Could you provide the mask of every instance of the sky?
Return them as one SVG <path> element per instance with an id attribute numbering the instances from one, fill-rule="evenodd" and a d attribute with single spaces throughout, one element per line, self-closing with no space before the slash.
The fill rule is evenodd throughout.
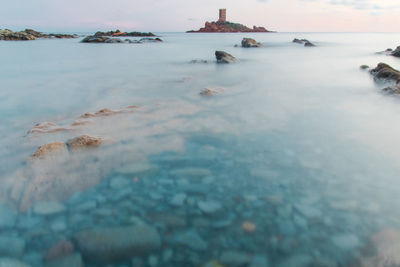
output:
<path id="1" fill-rule="evenodd" d="M 400 0 L 111 0 L 1 0 L 0 17 L 0 28 L 7 28 L 13 30 L 18 30 L 29 28 L 44 31 L 58 30 L 63 31 L 87 31 L 108 30 L 168 32 L 181 32 L 202 27 L 205 21 L 216 21 L 218 17 L 218 8 L 227 8 L 227 21 L 241 23 L 251 27 L 255 25 L 282 32 L 399 32 L 400 15 Z"/>

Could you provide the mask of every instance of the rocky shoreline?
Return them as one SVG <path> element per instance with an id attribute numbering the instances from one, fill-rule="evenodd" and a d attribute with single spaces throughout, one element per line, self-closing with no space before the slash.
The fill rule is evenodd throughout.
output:
<path id="1" fill-rule="evenodd" d="M 0 40 L 11 41 L 26 41 L 40 39 L 65 39 L 78 38 L 78 35 L 74 34 L 62 34 L 54 33 L 46 34 L 30 29 L 26 29 L 22 31 L 16 32 L 10 31 L 12 30 L 4 29 L 5 30 L 0 29 Z"/>

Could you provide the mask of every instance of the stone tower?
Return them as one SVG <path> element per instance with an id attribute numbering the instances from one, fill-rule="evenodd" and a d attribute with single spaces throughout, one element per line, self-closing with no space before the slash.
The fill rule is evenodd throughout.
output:
<path id="1" fill-rule="evenodd" d="M 218 22 L 226 22 L 226 9 L 219 9 L 219 18 Z"/>

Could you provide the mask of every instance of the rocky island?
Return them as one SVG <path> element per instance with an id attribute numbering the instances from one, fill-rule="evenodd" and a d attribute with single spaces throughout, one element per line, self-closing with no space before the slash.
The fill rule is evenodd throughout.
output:
<path id="1" fill-rule="evenodd" d="M 197 33 L 222 32 L 273 32 L 266 29 L 267 28 L 261 27 L 253 26 L 253 28 L 250 28 L 246 26 L 239 23 L 235 23 L 227 21 L 226 20 L 226 9 L 220 9 L 219 12 L 219 20 L 216 22 L 206 22 L 204 27 L 196 31 L 195 30 L 187 31 L 187 33 Z"/>
<path id="2" fill-rule="evenodd" d="M 30 29 L 26 29 L 23 31 L 15 32 L 8 29 L 0 29 L 0 40 L 11 41 L 23 41 L 34 40 L 40 38 L 55 38 L 60 39 L 73 38 L 77 38 L 78 36 L 74 34 L 73 35 L 69 34 L 57 34 L 53 33 L 47 34 Z"/>

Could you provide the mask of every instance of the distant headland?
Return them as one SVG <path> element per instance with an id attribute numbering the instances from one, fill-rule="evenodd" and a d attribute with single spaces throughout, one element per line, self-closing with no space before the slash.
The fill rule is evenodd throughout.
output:
<path id="1" fill-rule="evenodd" d="M 226 21 L 226 9 L 220 9 L 219 12 L 219 18 L 217 22 L 206 22 L 204 27 L 196 31 L 195 30 L 187 31 L 187 33 L 197 33 L 218 32 L 273 32 L 266 29 L 267 28 L 254 26 L 252 27 L 254 28 L 250 28 L 244 25 L 237 23 Z"/>

